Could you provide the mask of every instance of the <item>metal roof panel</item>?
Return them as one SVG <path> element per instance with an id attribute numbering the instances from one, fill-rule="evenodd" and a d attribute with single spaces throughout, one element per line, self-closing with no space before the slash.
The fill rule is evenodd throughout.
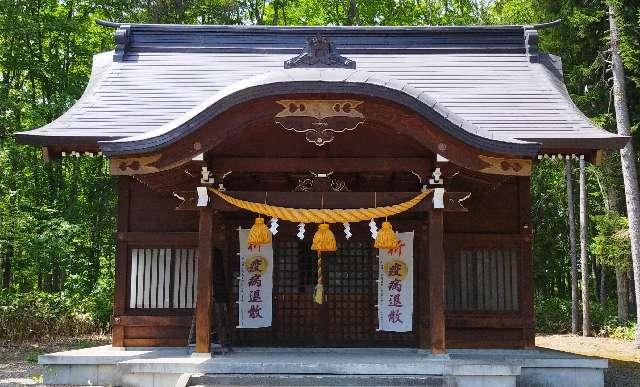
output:
<path id="1" fill-rule="evenodd" d="M 299 52 L 310 33 L 324 33 L 334 38 L 341 54 L 357 62 L 357 72 L 344 70 L 318 73 L 318 80 L 364 82 L 402 90 L 405 94 L 454 117 L 455 124 L 472 134 L 509 141 L 541 142 L 545 148 L 572 139 L 574 145 L 579 146 L 581 137 L 590 148 L 599 143 L 601 148 L 615 148 L 626 142 L 626 138 L 601 130 L 579 111 L 570 98 L 562 81 L 560 63 L 557 57 L 541 54 L 535 62 L 527 55 L 524 39 L 525 26 L 388 28 L 370 27 L 328 28 L 286 27 L 172 26 L 134 25 L 129 27 L 130 41 L 119 60 L 113 61 L 114 52 L 96 54 L 91 78 L 84 94 L 71 109 L 53 122 L 41 128 L 17 134 L 19 141 L 42 145 L 61 143 L 65 137 L 70 144 L 138 136 L 147 136 L 174 121 L 188 118 L 190 112 L 218 93 L 230 93 L 249 86 L 262 76 L 285 82 L 293 72 L 283 70 L 283 62 L 295 55 L 284 51 Z M 199 50 L 184 50 L 186 42 Z M 499 53 L 494 50 L 496 44 L 506 49 Z M 244 45 L 241 51 L 232 51 L 239 45 Z M 157 51 L 156 39 L 163 49 Z M 509 48 L 517 41 L 518 49 Z M 445 50 L 432 50 L 439 45 Z M 216 50 L 221 44 L 226 50 Z"/>

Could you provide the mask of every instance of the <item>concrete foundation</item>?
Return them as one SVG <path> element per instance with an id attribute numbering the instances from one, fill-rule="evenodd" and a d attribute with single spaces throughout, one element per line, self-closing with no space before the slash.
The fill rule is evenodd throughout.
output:
<path id="1" fill-rule="evenodd" d="M 157 387 L 170 387 L 192 385 L 270 385 L 274 386 L 395 385 L 477 387 L 551 386 L 574 387 L 603 387 L 603 371 L 607 366 L 606 360 L 547 350 L 452 350 L 446 355 L 436 355 L 416 349 L 371 349 L 257 348 L 240 348 L 226 354 L 212 357 L 192 356 L 192 348 L 152 348 L 120 349 L 103 346 L 39 356 L 39 362 L 45 366 L 44 380 L 45 384 L 110 385 Z"/>

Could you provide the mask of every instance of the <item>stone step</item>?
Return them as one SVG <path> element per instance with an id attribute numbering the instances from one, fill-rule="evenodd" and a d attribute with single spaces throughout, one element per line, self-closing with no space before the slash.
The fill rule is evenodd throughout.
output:
<path id="1" fill-rule="evenodd" d="M 448 382 L 447 377 L 440 376 L 420 375 L 343 375 L 317 374 L 255 374 L 251 375 L 243 374 L 205 374 L 191 377 L 187 385 L 200 387 L 213 386 L 410 386 L 433 387 L 447 387 L 455 385 Z"/>

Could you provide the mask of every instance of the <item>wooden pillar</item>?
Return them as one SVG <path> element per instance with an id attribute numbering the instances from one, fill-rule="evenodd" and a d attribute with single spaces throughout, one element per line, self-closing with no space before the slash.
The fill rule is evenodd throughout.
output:
<path id="1" fill-rule="evenodd" d="M 430 335 L 432 353 L 437 354 L 445 353 L 445 284 L 444 267 L 445 263 L 444 258 L 444 238 L 443 209 L 433 209 L 429 214 L 429 240 L 428 263 L 429 287 Z"/>
<path id="2" fill-rule="evenodd" d="M 115 287 L 112 328 L 112 343 L 113 347 L 124 347 L 125 336 L 124 327 L 121 323 L 121 317 L 126 313 L 128 283 L 127 276 L 129 258 L 128 253 L 128 246 L 125 241 L 117 240 L 117 251 L 115 269 Z M 118 208 L 117 231 L 121 233 L 129 231 L 130 190 L 130 181 L 129 177 L 122 176 L 118 178 Z"/>
<path id="3" fill-rule="evenodd" d="M 418 314 L 419 312 L 418 333 L 419 348 L 424 349 L 430 349 L 431 345 L 430 336 L 428 330 L 430 326 L 429 319 L 429 289 L 428 285 L 429 281 L 429 234 L 428 219 L 426 219 L 421 226 L 422 232 L 420 238 L 421 244 L 420 255 L 420 259 L 418 263 L 418 273 L 417 277 L 418 283 L 419 303 Z"/>
<path id="4" fill-rule="evenodd" d="M 213 209 L 208 206 L 200 209 L 198 251 L 197 270 L 198 268 L 197 293 L 196 308 L 195 312 L 196 316 L 196 353 L 210 353 L 211 343 L 212 300 L 212 287 L 213 269 L 212 265 L 213 243 Z"/>
<path id="5" fill-rule="evenodd" d="M 530 176 L 519 178 L 518 182 L 519 198 L 518 202 L 519 208 L 519 219 L 521 240 L 520 245 L 520 251 L 521 263 L 519 276 L 521 280 L 520 291 L 520 308 L 524 323 L 522 333 L 523 347 L 527 349 L 531 349 L 535 348 L 535 326 L 534 301 L 533 265 L 531 220 L 530 209 Z"/>
<path id="6" fill-rule="evenodd" d="M 583 336 L 591 336 L 589 305 L 589 270 L 587 245 L 588 239 L 587 199 L 586 176 L 584 156 L 581 155 L 579 162 L 579 174 L 580 192 L 579 201 L 580 211 L 579 215 L 580 219 L 580 260 L 581 268 L 582 290 L 582 303 L 583 319 L 582 324 L 583 332 Z"/>

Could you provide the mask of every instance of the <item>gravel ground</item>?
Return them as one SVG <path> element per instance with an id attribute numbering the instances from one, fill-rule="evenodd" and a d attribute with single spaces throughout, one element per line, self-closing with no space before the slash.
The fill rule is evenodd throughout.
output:
<path id="1" fill-rule="evenodd" d="M 595 338 L 570 335 L 546 335 L 536 337 L 536 346 L 583 355 L 603 357 L 609 360 L 609 369 L 605 371 L 605 385 L 613 387 L 624 386 L 640 386 L 640 350 L 634 349 L 632 342 L 599 337 Z M 100 335 L 93 335 L 76 338 L 62 338 L 39 342 L 25 343 L 0 343 L 0 386 L 10 386 L 41 385 L 42 367 L 37 364 L 37 356 L 41 354 L 85 347 L 108 344 L 110 340 L 110 336 Z"/>
<path id="2" fill-rule="evenodd" d="M 110 337 L 103 335 L 91 335 L 74 338 L 58 338 L 40 342 L 20 343 L 14 343 L 0 342 L 0 387 L 11 386 L 41 385 L 42 366 L 37 364 L 37 357 L 41 354 L 107 344 L 110 342 Z"/>
<path id="3" fill-rule="evenodd" d="M 605 386 L 611 387 L 632 386 L 640 386 L 640 349 L 634 349 L 633 342 L 600 337 L 585 337 L 574 335 L 546 335 L 536 337 L 536 346 L 583 355 L 601 357 L 609 360 L 609 367 L 605 372 Z"/>

